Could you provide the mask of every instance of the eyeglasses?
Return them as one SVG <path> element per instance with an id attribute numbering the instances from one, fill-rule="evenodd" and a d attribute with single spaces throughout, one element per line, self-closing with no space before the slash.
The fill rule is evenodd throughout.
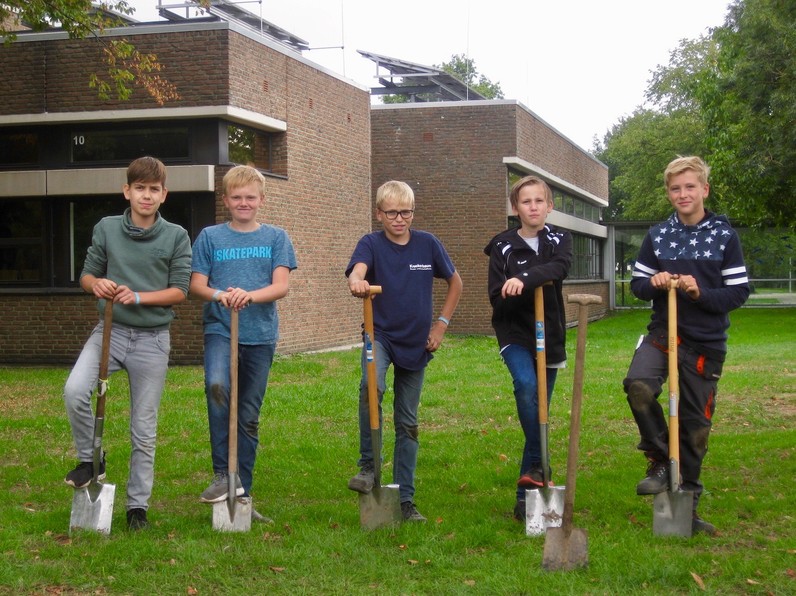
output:
<path id="1" fill-rule="evenodd" d="M 403 210 L 390 210 L 386 211 L 380 210 L 387 218 L 389 220 L 395 220 L 399 214 L 403 218 L 401 219 L 407 220 L 413 217 L 414 210 L 408 209 Z"/>

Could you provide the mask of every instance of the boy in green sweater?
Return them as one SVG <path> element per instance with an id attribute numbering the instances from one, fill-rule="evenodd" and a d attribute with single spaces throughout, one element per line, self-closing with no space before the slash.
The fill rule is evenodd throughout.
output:
<path id="1" fill-rule="evenodd" d="M 186 230 L 163 219 L 158 210 L 167 195 L 165 165 L 153 157 L 141 157 L 130 164 L 123 192 L 130 205 L 123 215 L 106 217 L 96 225 L 80 279 L 82 289 L 98 298 L 98 309 L 102 314 L 106 300 L 113 300 L 113 322 L 108 370 L 110 375 L 123 368 L 127 371 L 130 383 L 130 431 L 132 447 L 127 492 L 127 521 L 129 529 L 138 530 L 147 527 L 148 500 L 152 492 L 158 409 L 165 383 L 170 349 L 170 323 L 174 316 L 171 306 L 186 300 L 191 270 L 191 244 Z M 103 326 L 101 319 L 85 345 L 65 385 L 64 398 L 79 462 L 64 480 L 75 489 L 87 486 L 93 476 L 93 434 L 94 420 L 91 407 L 91 396 L 98 382 Z M 104 453 L 97 478 L 105 478 Z"/>

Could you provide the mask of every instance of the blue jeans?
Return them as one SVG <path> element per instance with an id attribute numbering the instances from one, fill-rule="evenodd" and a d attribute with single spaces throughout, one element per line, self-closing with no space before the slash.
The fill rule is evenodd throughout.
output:
<path id="1" fill-rule="evenodd" d="M 250 493 L 257 448 L 259 443 L 259 414 L 266 392 L 268 378 L 275 351 L 275 345 L 238 345 L 238 471 L 246 496 Z M 230 339 L 216 334 L 206 334 L 204 338 L 205 391 L 207 401 L 211 448 L 212 465 L 215 473 L 228 473 L 229 437 L 230 357 Z"/>
<path id="2" fill-rule="evenodd" d="M 541 437 L 538 414 L 539 410 L 537 377 L 536 372 L 536 360 L 532 351 L 522 346 L 511 344 L 502 351 L 501 355 L 513 379 L 514 392 L 519 420 L 525 436 L 525 442 L 520 469 L 520 475 L 541 464 Z M 558 368 L 547 368 L 547 380 L 548 410 L 556 379 Z"/>
<path id="3" fill-rule="evenodd" d="M 393 401 L 395 436 L 393 476 L 393 482 L 399 485 L 400 502 L 412 501 L 415 493 L 415 472 L 419 445 L 417 416 L 425 370 L 408 370 L 394 365 L 394 397 Z M 373 466 L 374 456 L 372 449 L 367 386 L 366 354 L 363 347 L 361 363 L 362 371 L 359 400 L 360 457 L 358 464 L 361 468 Z M 382 401 L 386 386 L 386 372 L 393 360 L 391 355 L 379 341 L 373 342 L 375 356 L 379 411 L 379 428 L 383 430 Z"/>
<path id="4" fill-rule="evenodd" d="M 131 450 L 126 507 L 147 509 L 153 486 L 158 411 L 165 384 L 170 348 L 170 335 L 168 330 L 150 330 L 112 325 L 108 376 L 122 369 L 128 372 L 130 392 L 130 428 Z M 97 386 L 101 353 L 103 325 L 101 321 L 93 330 L 67 380 L 64 389 L 64 399 L 78 458 L 81 462 L 92 461 L 94 422 L 91 404 L 91 396 Z M 111 383 L 107 392 L 106 418 L 120 410 Z"/>

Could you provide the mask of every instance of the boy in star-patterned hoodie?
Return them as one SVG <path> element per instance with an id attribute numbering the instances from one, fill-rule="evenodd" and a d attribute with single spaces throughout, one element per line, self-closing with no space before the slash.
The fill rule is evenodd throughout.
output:
<path id="1" fill-rule="evenodd" d="M 647 475 L 637 486 L 637 495 L 664 493 L 669 485 L 668 426 L 658 399 L 668 374 L 667 337 L 668 314 L 667 305 L 670 280 L 677 280 L 680 464 L 683 490 L 694 492 L 692 531 L 714 535 L 717 528 L 698 517 L 697 507 L 703 488 L 700 478 L 701 465 L 707 451 L 718 384 L 727 350 L 728 313 L 744 304 L 750 292 L 740 241 L 726 218 L 706 210 L 703 204 L 709 193 L 709 168 L 701 158 L 692 156 L 675 158 L 666 168 L 664 176 L 668 197 L 675 211 L 665 222 L 653 226 L 644 239 L 633 269 L 631 290 L 639 299 L 652 301 L 652 314 L 647 333 L 637 347 L 624 382 L 624 389 L 641 437 L 638 447 L 648 459 Z"/>

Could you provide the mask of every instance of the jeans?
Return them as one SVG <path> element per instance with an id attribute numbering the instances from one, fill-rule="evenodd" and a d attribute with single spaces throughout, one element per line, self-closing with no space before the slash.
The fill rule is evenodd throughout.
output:
<path id="1" fill-rule="evenodd" d="M 502 350 L 501 355 L 513 379 L 514 393 L 520 423 L 525 436 L 525 441 L 520 469 L 521 475 L 540 465 L 542 457 L 541 450 L 541 436 L 539 422 L 539 405 L 537 391 L 538 387 L 536 371 L 536 361 L 533 352 L 527 348 L 515 344 L 511 344 Z M 558 370 L 557 368 L 546 368 L 548 409 L 552 396 Z M 524 496 L 524 489 L 518 492 L 518 496 Z"/>
<path id="2" fill-rule="evenodd" d="M 268 379 L 275 352 L 275 344 L 238 345 L 238 471 L 246 497 L 250 493 L 257 448 L 259 443 L 259 414 L 266 392 Z M 205 390 L 207 402 L 212 464 L 215 473 L 228 473 L 229 437 L 230 359 L 230 339 L 216 334 L 206 334 L 204 340 Z"/>
<path id="3" fill-rule="evenodd" d="M 394 398 L 393 402 L 395 435 L 393 482 L 399 485 L 400 502 L 412 501 L 415 493 L 415 472 L 419 445 L 417 416 L 425 370 L 408 370 L 394 365 Z M 372 448 L 367 383 L 366 355 L 363 347 L 361 363 L 362 371 L 359 400 L 360 457 L 358 465 L 365 468 L 373 466 L 374 456 Z M 383 396 L 386 389 L 386 372 L 392 362 L 392 356 L 379 341 L 373 341 L 375 357 L 378 392 L 379 429 L 383 429 L 382 404 Z"/>
<path id="4" fill-rule="evenodd" d="M 112 325 L 109 365 L 109 375 L 123 369 L 128 372 L 130 391 L 130 426 L 131 448 L 130 467 L 127 488 L 127 509 L 138 508 L 147 509 L 153 486 L 158 411 L 165 383 L 170 349 L 170 335 L 168 330 L 149 330 Z M 91 405 L 91 396 L 97 386 L 101 354 L 103 324 L 101 321 L 93 330 L 67 380 L 64 389 L 64 399 L 78 458 L 81 462 L 92 461 L 94 420 Z M 113 416 L 118 407 L 114 404 L 115 396 L 111 385 L 108 390 L 106 415 Z"/>

